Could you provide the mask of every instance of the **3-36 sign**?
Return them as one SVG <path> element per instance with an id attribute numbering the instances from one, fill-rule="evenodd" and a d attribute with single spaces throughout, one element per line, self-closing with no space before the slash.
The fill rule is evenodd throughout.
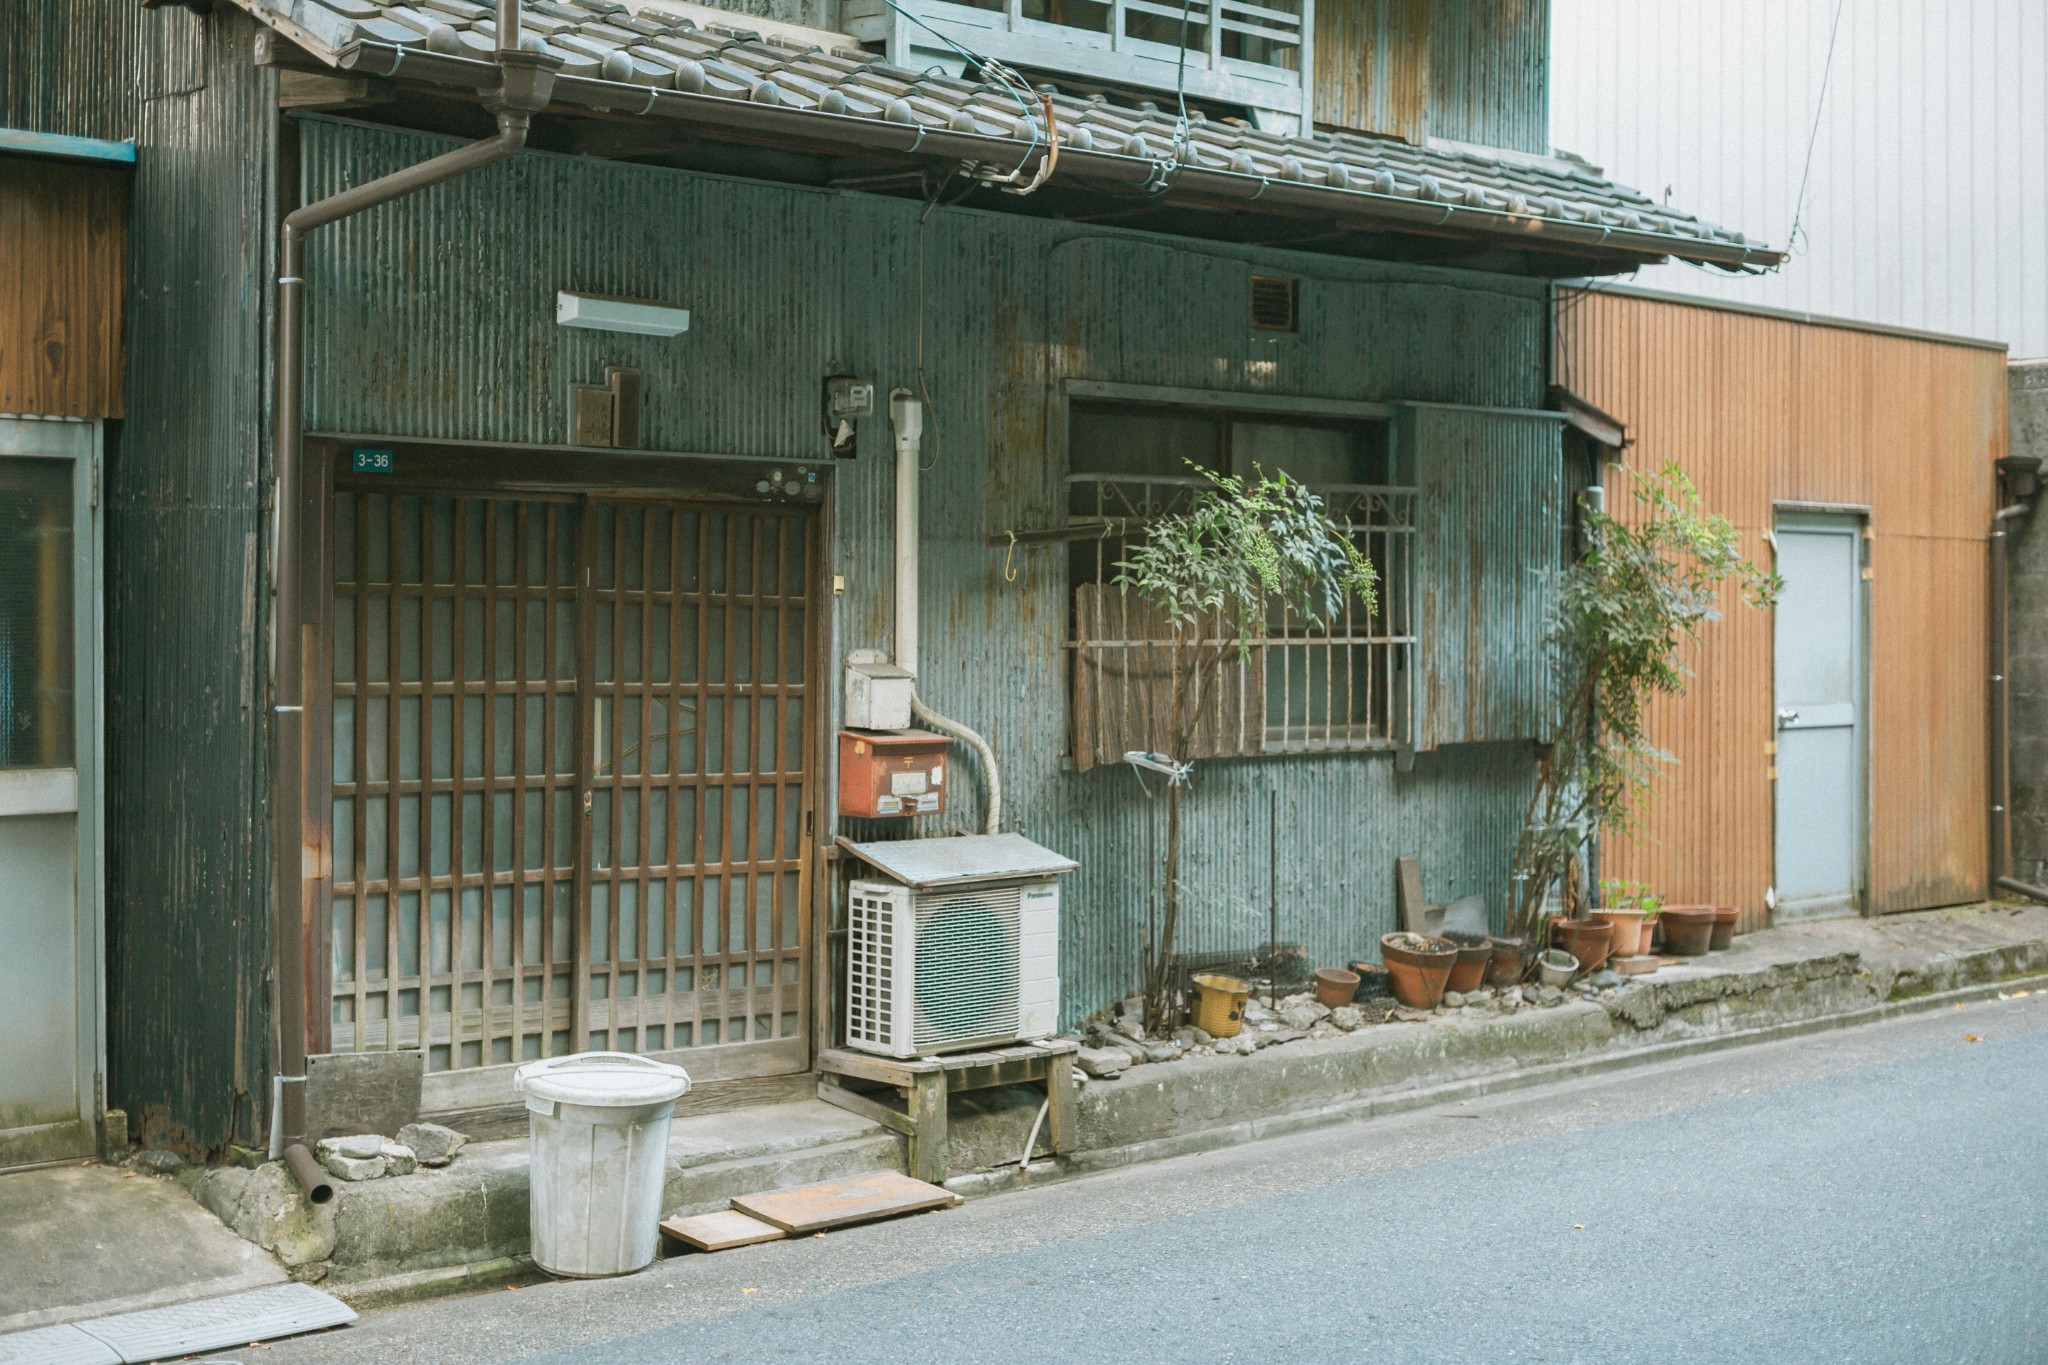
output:
<path id="1" fill-rule="evenodd" d="M 353 450 L 352 469 L 354 473 L 387 474 L 393 472 L 394 465 L 392 449 L 356 448 Z"/>

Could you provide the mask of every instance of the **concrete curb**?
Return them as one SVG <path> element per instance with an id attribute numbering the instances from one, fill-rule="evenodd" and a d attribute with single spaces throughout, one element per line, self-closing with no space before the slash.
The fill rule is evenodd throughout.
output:
<path id="1" fill-rule="evenodd" d="M 1258 1050 L 1253 1056 L 1190 1056 L 1085 1086 L 1079 1107 L 1081 1151 L 1067 1158 L 1015 1164 L 1041 1097 L 1018 1090 L 962 1095 L 952 1107 L 950 1189 L 975 1197 L 1445 1103 L 1876 1022 L 1990 997 L 2016 986 L 2048 988 L 2048 908 L 1997 906 L 1764 931 L 1711 958 L 1671 966 L 1615 994 L 1508 1012 L 1479 1008 Z M 447 1170 L 350 1186 L 315 1218 L 273 1172 L 206 1172 L 194 1193 L 245 1236 L 276 1249 L 296 1278 L 314 1279 L 355 1305 L 381 1306 L 541 1279 L 527 1257 L 525 1143 L 480 1144 Z M 671 1138 L 666 1212 L 695 1212 L 722 1206 L 733 1195 L 903 1165 L 902 1139 L 876 1125 L 815 1101 L 680 1120 Z"/>
<path id="2" fill-rule="evenodd" d="M 1368 1096 L 1311 1110 L 1274 1115 L 1170 1137 L 1084 1151 L 1071 1157 L 1034 1160 L 1030 1166 L 967 1174 L 949 1179 L 946 1187 L 971 1199 L 1086 1176 L 1148 1162 L 1199 1153 L 1338 1124 L 1424 1109 L 1446 1103 L 1843 1029 L 1996 997 L 2014 989 L 2048 991 L 2048 975 L 2031 975 L 1907 998 L 1839 1014 L 1777 1024 L 1727 1034 L 1663 1042 L 1608 1055 L 1532 1065 L 1415 1090 Z"/>

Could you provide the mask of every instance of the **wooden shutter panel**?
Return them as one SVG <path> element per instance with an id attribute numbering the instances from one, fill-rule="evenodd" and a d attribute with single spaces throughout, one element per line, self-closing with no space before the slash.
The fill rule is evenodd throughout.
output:
<path id="1" fill-rule="evenodd" d="M 1413 404 L 1397 409 L 1395 440 L 1411 460 L 1418 489 L 1416 566 L 1420 665 L 1416 682 L 1415 747 L 1428 750 L 1445 744 L 1545 737 L 1552 719 L 1548 637 L 1558 584 L 1562 479 L 1561 420 L 1556 414 Z"/>

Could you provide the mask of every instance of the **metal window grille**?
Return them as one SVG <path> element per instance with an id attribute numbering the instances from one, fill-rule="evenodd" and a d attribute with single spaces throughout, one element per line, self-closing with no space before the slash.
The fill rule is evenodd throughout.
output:
<path id="1" fill-rule="evenodd" d="M 1210 656 L 1197 690 L 1199 719 L 1193 753 L 1172 755 L 1178 759 L 1391 748 L 1411 741 L 1416 634 L 1414 595 L 1415 490 L 1410 486 L 1333 484 L 1314 489 L 1379 573 L 1378 605 L 1370 614 L 1353 602 L 1337 620 L 1319 625 L 1277 610 L 1259 634 L 1242 640 L 1235 620 L 1214 619 L 1177 635 L 1114 582 L 1117 564 L 1140 539 L 1145 522 L 1184 508 L 1204 482 L 1197 477 L 1112 477 L 1082 474 L 1069 476 L 1071 519 L 1076 529 L 1100 527 L 1100 535 L 1076 544 L 1072 715 L 1076 766 L 1119 762 L 1131 748 L 1170 752 L 1171 683 L 1193 641 L 1237 646 Z"/>

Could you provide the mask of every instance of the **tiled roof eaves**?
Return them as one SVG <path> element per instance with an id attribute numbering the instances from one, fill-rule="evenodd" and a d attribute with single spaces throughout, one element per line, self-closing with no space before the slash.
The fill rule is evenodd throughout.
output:
<path id="1" fill-rule="evenodd" d="M 1304 173 L 1298 159 L 1276 161 L 1277 175 L 1258 173 L 1254 158 L 1241 150 L 1234 159 L 1253 170 L 1086 149 L 1062 137 L 1057 178 L 1239 202 L 1260 201 L 1340 214 L 1372 224 L 1478 234 L 1580 253 L 1610 252 L 1638 257 L 1670 256 L 1738 271 L 1764 270 L 1783 263 L 1784 253 L 1721 237 L 1667 233 L 1505 208 L 1446 202 L 1363 187 L 1354 181 L 1339 186 L 1293 178 Z M 688 91 L 560 73 L 553 84 L 556 103 L 787 137 L 792 139 L 1009 167 L 1021 162 L 1036 170 L 1031 140 L 923 122 L 915 105 L 876 114 L 840 113 L 782 103 L 759 82 L 748 97 Z M 336 67 L 354 72 L 483 90 L 497 84 L 498 69 L 492 62 L 359 39 L 333 54 Z M 1218 148 L 1196 144 L 1194 161 L 1221 155 Z M 1283 151 L 1298 146 L 1279 138 L 1258 138 Z M 1593 180 L 1612 195 L 1616 187 Z"/>

